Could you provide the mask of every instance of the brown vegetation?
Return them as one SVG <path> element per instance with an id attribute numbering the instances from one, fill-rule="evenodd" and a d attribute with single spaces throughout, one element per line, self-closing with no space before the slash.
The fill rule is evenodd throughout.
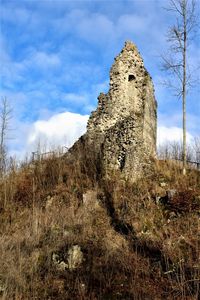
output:
<path id="1" fill-rule="evenodd" d="M 199 253 L 200 176 L 198 170 L 188 170 L 187 176 L 182 176 L 182 171 L 174 162 L 166 161 L 157 161 L 154 173 L 148 178 L 142 179 L 134 183 L 125 180 L 118 174 L 114 174 L 108 178 L 97 175 L 98 167 L 91 158 L 93 154 L 88 150 L 81 153 L 81 159 L 73 159 L 68 155 L 61 158 L 53 157 L 30 164 L 26 164 L 17 170 L 14 166 L 10 172 L 0 183 L 0 297 L 4 299 L 126 299 L 196 299 L 200 296 L 199 285 L 200 272 Z M 72 245 L 79 245 L 83 254 L 82 264 L 74 270 L 64 269 L 58 269 L 53 263 L 52 257 L 55 253 L 65 261 L 67 252 Z M 166 197 L 166 191 L 176 189 L 175 195 L 166 202 L 157 201 L 158 197 Z"/>

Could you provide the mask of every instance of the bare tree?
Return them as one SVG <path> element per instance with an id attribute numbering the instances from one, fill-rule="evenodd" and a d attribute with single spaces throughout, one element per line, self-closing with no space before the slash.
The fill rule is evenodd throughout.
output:
<path id="1" fill-rule="evenodd" d="M 200 164 L 200 137 L 195 137 L 194 140 L 194 153 L 195 159 L 198 164 Z"/>
<path id="2" fill-rule="evenodd" d="M 182 99 L 182 113 L 183 135 L 183 174 L 186 175 L 186 164 L 187 158 L 186 147 L 186 98 L 188 89 L 192 86 L 194 82 L 192 79 L 189 67 L 188 54 L 188 49 L 189 45 L 197 26 L 196 7 L 196 0 L 170 0 L 169 6 L 167 10 L 175 14 L 176 18 L 176 23 L 169 30 L 167 42 L 168 41 L 170 45 L 169 51 L 167 56 L 163 55 L 162 57 L 163 61 L 163 69 L 169 73 L 171 79 L 165 81 L 165 84 L 169 87 L 174 91 L 176 96 Z"/>
<path id="3" fill-rule="evenodd" d="M 1 175 L 3 173 L 5 169 L 6 159 L 6 152 L 7 154 L 6 147 L 6 140 L 8 137 L 9 126 L 11 118 L 12 113 L 12 109 L 11 109 L 7 99 L 6 97 L 3 97 L 1 101 L 0 112 L 0 171 Z"/>
<path id="4" fill-rule="evenodd" d="M 158 149 L 158 157 L 162 159 L 168 159 L 166 160 L 173 159 L 171 160 L 181 161 L 183 156 L 183 146 L 181 142 L 182 141 L 174 141 L 170 142 L 166 142 L 165 144 L 159 146 Z M 190 146 L 192 145 L 187 145 L 186 151 L 187 155 L 186 158 L 188 163 L 189 162 L 195 161 L 195 152 L 198 146 L 198 140 L 196 137 L 193 147 Z"/>

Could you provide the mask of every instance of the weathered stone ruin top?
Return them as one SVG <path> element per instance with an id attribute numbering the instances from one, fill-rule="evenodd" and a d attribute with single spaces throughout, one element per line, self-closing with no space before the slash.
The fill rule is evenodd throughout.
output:
<path id="1" fill-rule="evenodd" d="M 115 59 L 115 61 L 110 71 L 110 86 L 107 94 L 101 93 L 98 98 L 98 107 L 90 116 L 87 127 L 87 131 L 82 140 L 84 140 L 100 154 L 102 164 L 104 171 L 114 170 L 118 170 L 126 175 L 135 178 L 142 175 L 149 166 L 153 157 L 155 157 L 156 149 L 157 104 L 154 95 L 154 90 L 151 78 L 144 66 L 143 61 L 137 48 L 132 42 L 127 41 L 121 52 Z"/>
<path id="2" fill-rule="evenodd" d="M 94 130 L 94 127 L 98 126 L 98 129 L 103 131 L 106 130 L 112 126 L 120 119 L 130 115 L 131 110 L 135 113 L 140 111 L 141 101 L 139 101 L 140 96 L 142 91 L 145 84 L 144 79 L 148 75 L 144 67 L 142 59 L 135 45 L 130 42 L 126 42 L 124 47 L 119 55 L 115 59 L 115 61 L 110 71 L 110 87 L 109 91 L 107 95 L 101 93 L 98 99 L 99 101 L 97 110 L 92 114 L 88 123 L 88 131 Z"/>

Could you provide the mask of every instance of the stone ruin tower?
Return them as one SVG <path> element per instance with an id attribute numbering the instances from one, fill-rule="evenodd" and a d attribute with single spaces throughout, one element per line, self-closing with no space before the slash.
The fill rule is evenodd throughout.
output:
<path id="1" fill-rule="evenodd" d="M 90 116 L 87 126 L 87 132 L 79 141 L 84 141 L 95 151 L 100 154 L 102 167 L 105 172 L 112 170 L 117 170 L 123 173 L 127 177 L 135 179 L 144 175 L 152 164 L 152 159 L 155 158 L 156 152 L 157 111 L 157 104 L 154 95 L 154 89 L 151 78 L 144 66 L 143 61 L 135 45 L 131 42 L 127 41 L 121 52 L 115 59 L 110 71 L 110 86 L 107 94 L 101 93 L 98 98 L 98 107 Z"/>

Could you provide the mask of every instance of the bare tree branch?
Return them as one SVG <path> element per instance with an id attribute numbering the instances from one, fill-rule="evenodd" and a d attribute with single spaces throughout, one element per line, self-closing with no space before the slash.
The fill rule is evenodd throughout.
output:
<path id="1" fill-rule="evenodd" d="M 178 98 L 182 97 L 183 113 L 183 174 L 185 174 L 186 170 L 187 149 L 186 144 L 186 97 L 189 87 L 190 89 L 194 85 L 194 81 L 191 74 L 190 69 L 188 62 L 188 52 L 189 42 L 192 37 L 192 34 L 195 30 L 197 25 L 196 10 L 196 4 L 195 0 L 170 0 L 170 4 L 167 8 L 167 11 L 174 13 L 176 17 L 176 24 L 171 27 L 168 33 L 167 41 L 170 45 L 169 52 L 166 56 L 162 55 L 163 66 L 163 70 L 165 70 L 173 80 L 165 80 L 164 84 L 168 86 Z"/>
<path id="2" fill-rule="evenodd" d="M 5 169 L 6 153 L 6 145 L 7 133 L 8 135 L 10 121 L 12 117 L 12 110 L 9 105 L 8 101 L 6 97 L 3 97 L 1 101 L 0 114 L 0 173 L 1 176 Z"/>

